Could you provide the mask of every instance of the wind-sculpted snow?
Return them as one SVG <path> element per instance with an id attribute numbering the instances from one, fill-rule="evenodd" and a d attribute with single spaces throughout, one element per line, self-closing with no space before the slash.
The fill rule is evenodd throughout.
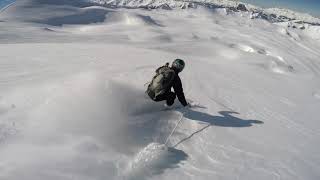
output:
<path id="1" fill-rule="evenodd" d="M 20 97 L 19 101 L 13 100 L 20 95 L 16 92 L 9 93 L 2 102 L 9 101 L 15 102 L 17 109 L 28 109 L 28 112 L 15 113 L 9 109 L 8 116 L 2 115 L 3 120 L 11 121 L 23 115 L 28 118 L 17 121 L 16 130 L 7 131 L 6 127 L 10 128 L 2 120 L 1 139 L 2 145 L 10 140 L 11 145 L 2 147 L 1 176 L 7 179 L 19 179 L 23 173 L 25 178 L 47 179 L 66 178 L 74 172 L 77 178 L 93 177 L 97 179 L 107 178 L 114 179 L 121 177 L 128 179 L 141 179 L 161 173 L 166 169 L 176 166 L 181 161 L 186 160 L 187 155 L 181 150 L 161 148 L 156 145 L 150 145 L 135 156 L 131 155 L 152 140 L 162 128 L 159 119 L 170 117 L 164 114 L 158 118 L 143 115 L 160 107 L 144 98 L 144 93 L 129 86 L 103 80 L 99 74 L 89 72 L 65 78 L 61 81 L 47 83 L 22 89 L 29 97 Z M 33 101 L 23 102 L 28 98 Z M 30 108 L 28 103 L 33 103 Z M 135 116 L 131 114 L 141 114 Z M 40 168 L 44 172 L 39 172 Z M 122 158 L 123 154 L 127 157 Z"/>
<path id="2" fill-rule="evenodd" d="M 320 131 L 318 113 L 320 105 L 320 55 L 319 26 L 267 14 L 262 11 L 255 12 L 250 5 L 243 7 L 228 1 L 195 1 L 191 2 L 171 1 L 105 1 L 112 5 L 81 1 L 23 0 L 15 3 L 0 13 L 0 179 L 9 180 L 58 180 L 88 180 L 157 180 L 186 179 L 194 180 L 229 179 L 267 180 L 274 179 L 303 179 L 317 180 L 320 175 L 320 160 L 318 156 Z M 185 70 L 180 75 L 187 101 L 193 106 L 189 109 L 183 108 L 177 99 L 171 110 L 164 109 L 163 102 L 154 102 L 145 95 L 146 86 L 153 76 L 156 68 L 176 58 L 183 58 L 186 63 Z M 165 145 L 166 140 L 180 118 L 181 122 Z M 187 5 L 173 7 L 174 3 Z M 165 6 L 166 2 L 172 2 L 172 6 Z M 149 4 L 154 6 L 139 6 Z M 162 7 L 155 6 L 162 3 Z"/>
<path id="3" fill-rule="evenodd" d="M 96 8 L 97 9 L 84 9 L 83 12 L 76 13 L 76 14 L 58 17 L 55 17 L 44 20 L 35 21 L 35 22 L 42 23 L 54 26 L 59 26 L 67 24 L 86 24 L 104 22 L 107 14 L 110 12 L 104 9 L 100 9 Z"/>
<path id="4" fill-rule="evenodd" d="M 186 160 L 188 156 L 185 152 L 172 148 L 167 147 L 163 144 L 156 143 L 152 143 L 148 145 L 137 154 L 132 161 L 128 163 L 128 165 L 124 171 L 123 176 L 130 180 L 140 180 L 147 179 L 155 175 L 161 174 L 167 169 L 178 168 L 178 164 L 182 161 Z"/>

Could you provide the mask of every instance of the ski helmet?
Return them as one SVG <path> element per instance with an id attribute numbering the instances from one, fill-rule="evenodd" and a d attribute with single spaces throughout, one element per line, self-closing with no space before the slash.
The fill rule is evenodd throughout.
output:
<path id="1" fill-rule="evenodd" d="M 181 59 L 175 59 L 172 64 L 172 68 L 176 69 L 179 73 L 180 72 L 184 69 L 185 65 L 185 62 Z"/>

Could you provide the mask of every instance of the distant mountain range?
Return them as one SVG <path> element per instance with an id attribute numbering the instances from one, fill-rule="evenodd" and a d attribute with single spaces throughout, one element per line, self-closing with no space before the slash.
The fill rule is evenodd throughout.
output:
<path id="1" fill-rule="evenodd" d="M 113 7 L 134 8 L 157 9 L 159 8 L 164 9 L 174 9 L 179 8 L 183 9 L 192 8 L 202 7 L 211 8 L 225 8 L 229 12 L 246 12 L 250 13 L 250 18 L 261 18 L 271 22 L 293 22 L 299 24 L 308 24 L 313 25 L 320 26 L 320 19 L 305 13 L 301 13 L 293 11 L 288 9 L 278 8 L 269 8 L 265 9 L 250 4 L 233 1 L 227 0 L 192 0 L 188 1 L 178 0 L 82 0 L 88 3 L 92 3 L 102 5 L 106 7 Z"/>

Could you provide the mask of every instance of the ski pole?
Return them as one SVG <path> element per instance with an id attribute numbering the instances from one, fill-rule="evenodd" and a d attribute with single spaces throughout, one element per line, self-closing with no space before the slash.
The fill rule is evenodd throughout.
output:
<path id="1" fill-rule="evenodd" d="M 170 138 L 173 134 L 178 126 L 182 120 L 184 116 L 185 112 L 184 111 L 181 115 L 180 119 L 179 120 L 176 124 L 174 128 L 170 134 L 167 138 L 164 145 L 166 146 Z"/>

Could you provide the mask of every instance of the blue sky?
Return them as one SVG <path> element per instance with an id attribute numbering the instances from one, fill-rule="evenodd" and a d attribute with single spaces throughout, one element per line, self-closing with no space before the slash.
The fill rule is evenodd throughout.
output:
<path id="1" fill-rule="evenodd" d="M 320 0 L 240 0 L 240 1 L 249 3 L 260 6 L 265 7 L 279 7 L 286 8 L 299 11 L 302 12 L 306 12 L 315 16 L 320 17 Z"/>
<path id="2" fill-rule="evenodd" d="M 245 2 L 264 7 L 280 7 L 287 8 L 295 10 L 302 12 L 306 12 L 315 16 L 320 17 L 320 0 L 241 0 L 239 1 Z M 8 4 L 14 1 L 15 0 L 0 0 L 0 9 L 7 5 Z"/>
<path id="3" fill-rule="evenodd" d="M 1 9 L 7 5 L 14 1 L 15 0 L 0 0 L 0 9 Z"/>

